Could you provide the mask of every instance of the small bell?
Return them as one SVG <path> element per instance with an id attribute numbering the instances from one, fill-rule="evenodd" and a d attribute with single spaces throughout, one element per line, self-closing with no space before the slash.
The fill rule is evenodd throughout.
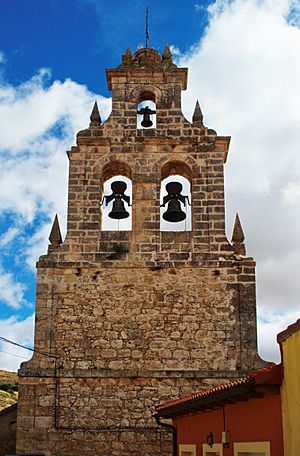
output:
<path id="1" fill-rule="evenodd" d="M 163 197 L 163 204 L 160 206 L 163 207 L 168 203 L 168 207 L 166 211 L 163 215 L 163 219 L 167 221 L 172 223 L 176 223 L 182 221 L 186 218 L 186 214 L 181 208 L 181 202 L 185 205 L 188 198 L 187 196 L 181 195 L 182 188 L 182 184 L 178 182 L 170 182 L 166 185 L 166 189 L 169 194 Z"/>
<path id="2" fill-rule="evenodd" d="M 119 219 L 117 220 L 123 219 L 129 217 L 129 213 L 125 210 L 124 200 L 130 206 L 130 197 L 124 194 L 127 187 L 126 183 L 122 181 L 114 181 L 111 185 L 112 194 L 104 197 L 106 206 L 113 200 L 113 204 L 112 209 L 108 216 L 113 219 Z"/>
<path id="3" fill-rule="evenodd" d="M 156 112 L 155 110 L 151 110 L 148 105 L 144 108 L 142 108 L 136 112 L 139 113 L 137 114 L 143 115 L 143 119 L 141 123 L 141 124 L 144 128 L 148 128 L 152 126 L 153 124 L 152 120 L 150 119 L 150 115 L 155 114 Z"/>

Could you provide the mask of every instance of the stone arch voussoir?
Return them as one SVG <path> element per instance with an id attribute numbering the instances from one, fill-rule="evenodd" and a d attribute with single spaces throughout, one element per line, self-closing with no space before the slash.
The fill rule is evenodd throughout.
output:
<path id="1" fill-rule="evenodd" d="M 112 160 L 114 161 L 110 161 L 103 166 L 102 171 L 102 179 L 103 183 L 112 177 L 119 175 L 120 175 L 124 176 L 132 180 L 132 170 L 128 163 L 118 160 Z"/>
<path id="2" fill-rule="evenodd" d="M 156 104 L 161 97 L 161 90 L 157 87 L 153 85 L 143 85 L 141 86 L 136 87 L 131 91 L 130 95 L 130 99 L 137 104 L 145 100 L 150 100 L 154 102 Z"/>
<path id="3" fill-rule="evenodd" d="M 169 158 L 166 162 L 162 164 L 161 169 L 161 181 L 165 179 L 171 175 L 179 175 L 185 177 L 191 184 L 194 174 L 193 170 L 190 165 L 183 161 L 176 159 L 171 159 Z"/>

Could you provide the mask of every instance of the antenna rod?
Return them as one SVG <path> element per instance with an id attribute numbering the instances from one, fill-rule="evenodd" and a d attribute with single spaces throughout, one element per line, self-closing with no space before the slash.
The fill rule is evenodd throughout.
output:
<path id="1" fill-rule="evenodd" d="M 148 5 L 146 8 L 146 48 L 148 48 L 149 35 L 148 30 Z"/>

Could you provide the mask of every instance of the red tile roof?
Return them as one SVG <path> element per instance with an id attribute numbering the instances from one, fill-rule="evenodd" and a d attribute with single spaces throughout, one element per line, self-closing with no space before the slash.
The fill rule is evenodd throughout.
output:
<path id="1" fill-rule="evenodd" d="M 199 400 L 212 398 L 212 403 L 215 396 L 220 396 L 220 393 L 229 393 L 243 386 L 248 386 L 251 388 L 247 388 L 242 392 L 246 394 L 254 389 L 255 386 L 260 385 L 281 385 L 282 379 L 282 367 L 280 363 L 279 365 L 273 365 L 267 368 L 263 368 L 252 372 L 246 377 L 217 386 L 213 388 L 204 389 L 200 391 L 177 398 L 158 405 L 155 410 L 160 414 L 160 412 L 169 411 L 176 408 L 177 409 L 182 406 L 190 407 L 192 408 L 195 402 L 199 403 Z"/>
<path id="2" fill-rule="evenodd" d="M 300 320 L 299 318 L 296 322 L 288 326 L 284 331 L 280 332 L 277 336 L 277 342 L 280 343 L 281 343 L 291 335 L 300 330 Z"/>

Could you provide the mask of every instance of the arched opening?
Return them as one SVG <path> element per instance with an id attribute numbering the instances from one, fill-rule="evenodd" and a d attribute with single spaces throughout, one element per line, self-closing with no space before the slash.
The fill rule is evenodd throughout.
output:
<path id="1" fill-rule="evenodd" d="M 102 231 L 130 231 L 132 228 L 132 191 L 131 168 L 125 163 L 116 161 L 108 163 L 103 169 L 103 196 L 101 208 L 102 210 Z"/>
<path id="2" fill-rule="evenodd" d="M 149 91 L 145 91 L 140 94 L 138 98 L 137 117 L 137 128 L 140 129 L 156 128 L 156 110 L 155 95 Z"/>
<path id="3" fill-rule="evenodd" d="M 161 180 L 165 179 L 166 178 L 171 175 L 179 175 L 184 177 L 191 182 L 192 180 L 192 173 L 191 169 L 186 163 L 179 161 L 173 160 L 175 161 L 170 161 L 164 164 L 161 170 Z"/>
<path id="4" fill-rule="evenodd" d="M 103 182 L 104 182 L 114 176 L 121 175 L 126 177 L 130 179 L 131 181 L 132 175 L 131 169 L 129 165 L 123 162 L 119 161 L 111 161 L 104 166 L 102 172 Z"/>
<path id="5" fill-rule="evenodd" d="M 191 180 L 192 174 L 189 166 L 184 163 L 177 161 L 165 163 L 162 169 L 161 176 L 161 184 L 160 195 L 161 199 L 160 216 L 160 231 L 191 231 L 192 229 L 191 191 Z"/>

